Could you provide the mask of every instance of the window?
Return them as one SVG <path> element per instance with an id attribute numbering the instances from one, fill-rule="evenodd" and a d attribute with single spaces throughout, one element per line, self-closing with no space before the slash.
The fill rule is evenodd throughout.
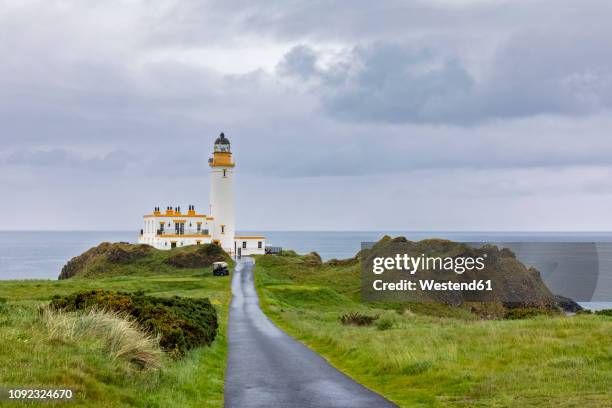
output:
<path id="1" fill-rule="evenodd" d="M 224 178 L 227 177 L 226 174 L 226 169 L 223 169 L 223 176 Z"/>
<path id="2" fill-rule="evenodd" d="M 243 241 L 242 244 L 242 248 L 245 249 L 247 248 L 247 241 Z"/>
<path id="3" fill-rule="evenodd" d="M 224 229 L 225 225 L 221 225 L 221 234 L 224 234 Z"/>
<path id="4" fill-rule="evenodd" d="M 262 249 L 262 245 L 263 245 L 262 241 L 258 241 L 258 249 Z"/>

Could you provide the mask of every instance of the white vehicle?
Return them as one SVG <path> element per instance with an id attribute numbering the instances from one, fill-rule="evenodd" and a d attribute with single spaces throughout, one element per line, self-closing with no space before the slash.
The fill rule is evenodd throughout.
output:
<path id="1" fill-rule="evenodd" d="M 213 265 L 213 275 L 216 276 L 225 276 L 229 275 L 229 271 L 227 262 L 214 262 Z"/>

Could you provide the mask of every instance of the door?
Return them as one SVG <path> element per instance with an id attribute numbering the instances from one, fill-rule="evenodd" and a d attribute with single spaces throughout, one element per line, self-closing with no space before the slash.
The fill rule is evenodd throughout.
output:
<path id="1" fill-rule="evenodd" d="M 171 249 L 174 248 L 176 248 L 177 244 L 176 242 L 171 242 Z"/>

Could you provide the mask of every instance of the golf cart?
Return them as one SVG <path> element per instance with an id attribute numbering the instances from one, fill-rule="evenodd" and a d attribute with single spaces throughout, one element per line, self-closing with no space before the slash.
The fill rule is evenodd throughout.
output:
<path id="1" fill-rule="evenodd" d="M 225 276 L 229 275 L 228 264 L 225 262 L 214 262 L 213 265 L 213 275 L 216 276 Z"/>

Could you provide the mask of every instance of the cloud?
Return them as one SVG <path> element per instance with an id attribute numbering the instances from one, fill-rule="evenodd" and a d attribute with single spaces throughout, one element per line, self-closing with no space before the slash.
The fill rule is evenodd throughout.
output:
<path id="1" fill-rule="evenodd" d="M 277 69 L 280 75 L 296 76 L 302 79 L 308 79 L 318 74 L 318 70 L 316 66 L 317 58 L 316 52 L 311 47 L 304 45 L 300 45 L 294 47 L 284 55 L 282 60 L 278 64 Z"/>
<path id="2" fill-rule="evenodd" d="M 134 161 L 134 157 L 125 151 L 115 150 L 103 155 L 89 157 L 85 157 L 81 154 L 64 149 L 57 148 L 49 150 L 26 150 L 22 149 L 6 154 L 4 158 L 0 160 L 0 164 L 11 166 L 21 166 L 34 168 L 79 170 L 92 172 L 101 171 L 121 171 Z"/>
<path id="3" fill-rule="evenodd" d="M 166 0 L 153 6 L 143 2 L 111 0 L 102 4 L 76 2 L 8 1 L 0 11 L 0 95 L 0 145 L 0 183 L 10 187 L 11 197 L 0 202 L 0 214 L 19 212 L 22 201 L 37 205 L 39 197 L 62 203 L 52 214 L 55 228 L 139 228 L 139 213 L 158 203 L 206 207 L 210 145 L 221 130 L 230 137 L 237 162 L 237 190 L 240 226 L 259 228 L 328 228 L 362 229 L 396 225 L 419 228 L 468 228 L 471 212 L 481 212 L 480 228 L 554 226 L 555 216 L 569 224 L 605 227 L 605 210 L 606 180 L 612 167 L 611 60 L 608 43 L 612 30 L 607 21 L 612 3 L 604 1 L 528 0 L 484 2 L 416 1 L 377 2 L 356 0 L 350 6 L 309 1 L 250 3 L 243 0 L 216 2 Z M 117 197 L 122 197 L 122 211 L 105 216 Z M 24 228 L 10 217 L 0 220 L 4 228 Z M 546 221 L 533 215 L 534 209 L 548 210 Z M 495 210 L 506 214 L 503 226 L 495 220 Z M 81 217 L 74 217 L 75 202 L 83 203 Z M 576 208 L 592 208 L 587 221 Z M 410 194 L 409 185 L 432 194 Z M 371 210 L 388 204 L 384 214 Z M 298 221 L 295 212 L 308 215 Z"/>
<path id="4" fill-rule="evenodd" d="M 612 106 L 612 57 L 601 57 L 601 50 L 605 48 L 605 33 L 596 32 L 576 33 L 571 39 L 576 45 L 568 52 L 566 42 L 548 33 L 536 32 L 514 38 L 504 45 L 493 58 L 490 69 L 479 78 L 469 71 L 458 55 L 444 55 L 431 48 L 415 48 L 402 44 L 379 42 L 365 46 L 357 46 L 345 53 L 346 57 L 322 70 L 319 56 L 312 48 L 302 45 L 295 47 L 287 53 L 279 65 L 279 73 L 303 80 L 319 79 L 311 90 L 319 96 L 322 109 L 332 116 L 345 121 L 389 123 L 421 123 L 470 125 L 503 118 L 521 118 L 545 114 L 568 115 L 584 115 L 609 111 Z"/>

